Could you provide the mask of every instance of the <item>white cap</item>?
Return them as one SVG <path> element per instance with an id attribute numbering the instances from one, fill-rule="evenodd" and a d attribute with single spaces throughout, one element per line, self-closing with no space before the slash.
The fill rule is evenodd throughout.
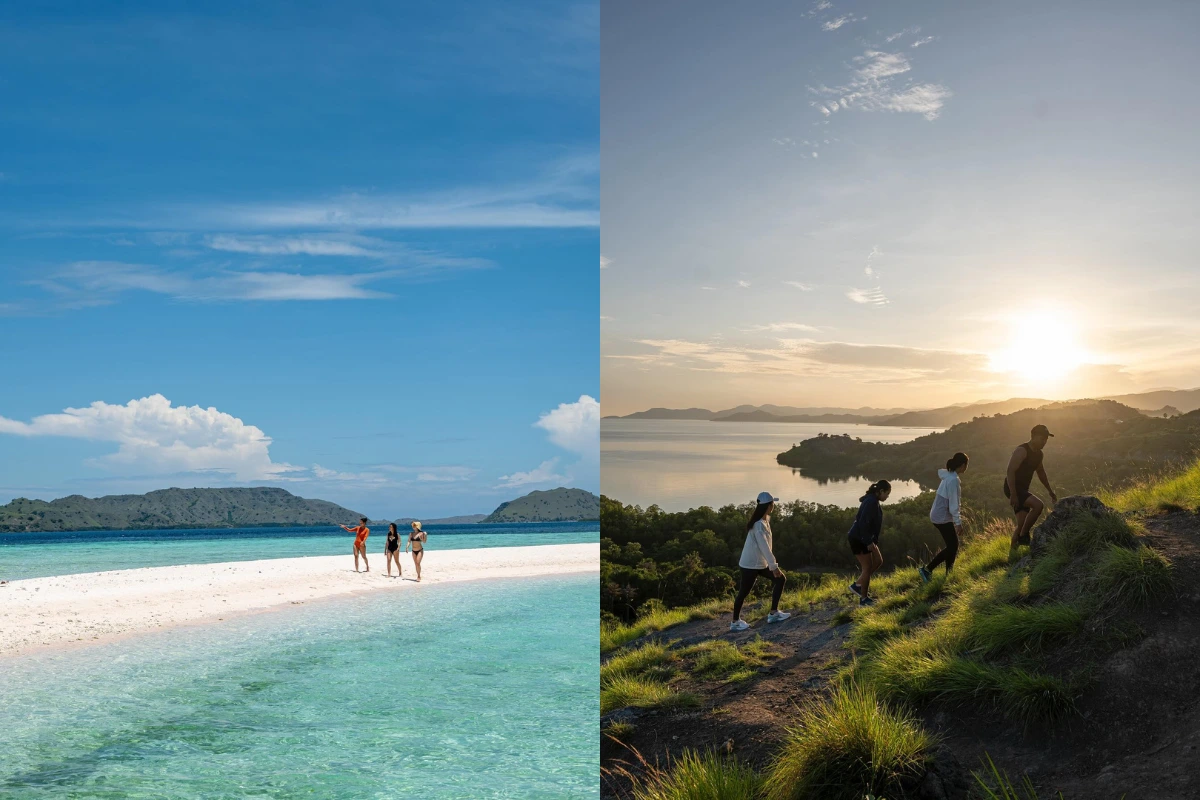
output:
<path id="1" fill-rule="evenodd" d="M 762 505 L 769 503 L 778 502 L 778 498 L 773 496 L 770 492 L 761 492 L 757 498 L 757 504 Z"/>

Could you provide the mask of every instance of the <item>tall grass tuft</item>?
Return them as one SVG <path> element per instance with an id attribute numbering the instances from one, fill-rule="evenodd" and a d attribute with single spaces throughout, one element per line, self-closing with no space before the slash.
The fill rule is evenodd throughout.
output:
<path id="1" fill-rule="evenodd" d="M 762 780 L 754 770 L 729 756 L 721 756 L 710 752 L 702 755 L 688 749 L 672 763 L 669 771 L 651 767 L 648 777 L 636 782 L 633 791 L 634 800 L 751 800 L 759 796 Z"/>
<path id="2" fill-rule="evenodd" d="M 1179 473 L 1144 479 L 1123 490 L 1117 491 L 1107 490 L 1099 493 L 1100 499 L 1108 505 L 1120 511 L 1154 512 L 1187 509 L 1195 510 L 1200 508 L 1200 460 Z"/>
<path id="3" fill-rule="evenodd" d="M 1009 777 L 996 766 L 989 755 L 985 755 L 986 761 L 986 775 L 981 775 L 977 772 L 972 773 L 978 785 L 978 795 L 984 800 L 1039 800 L 1038 794 L 1028 776 L 1024 776 L 1020 787 L 1014 784 Z M 1061 791 L 1054 796 L 1059 800 L 1063 800 L 1063 796 Z"/>
<path id="4" fill-rule="evenodd" d="M 695 606 L 665 610 L 656 609 L 632 623 L 602 624 L 600 632 L 600 653 L 608 652 L 650 633 L 658 632 L 683 623 L 700 619 L 713 619 L 729 605 L 728 600 L 715 600 Z"/>
<path id="5" fill-rule="evenodd" d="M 774 646 L 758 637 L 740 648 L 730 642 L 722 640 L 710 640 L 681 651 L 682 656 L 696 656 L 691 672 L 698 677 L 717 679 L 733 682 L 747 679 L 754 676 L 757 668 L 765 665 L 769 660 L 782 656 L 781 652 Z"/>
<path id="6" fill-rule="evenodd" d="M 1111 593 L 1116 600 L 1144 609 L 1159 601 L 1167 599 L 1174 594 L 1170 563 L 1164 556 L 1148 547 L 1129 549 L 1111 544 L 1097 560 L 1094 576 L 1100 590 Z"/>
<path id="7" fill-rule="evenodd" d="M 790 730 L 769 771 L 764 787 L 767 800 L 860 800 L 866 794 L 902 795 L 904 783 L 920 777 L 924 772 L 927 755 L 935 740 L 910 713 L 880 700 L 871 688 L 842 685 L 826 702 L 809 704 L 800 711 L 797 727 Z"/>

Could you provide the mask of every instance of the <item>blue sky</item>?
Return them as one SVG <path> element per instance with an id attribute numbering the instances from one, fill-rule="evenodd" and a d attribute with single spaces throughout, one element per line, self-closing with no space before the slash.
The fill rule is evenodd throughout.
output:
<path id="1" fill-rule="evenodd" d="M 350 3 L 106 3 L 6 6 L 0 13 L 0 349 L 5 380 L 0 399 L 0 499 L 139 492 L 170 486 L 276 485 L 381 517 L 481 513 L 527 491 L 565 484 L 598 491 L 598 381 L 599 133 L 598 5 L 530 2 Z"/>
<path id="2" fill-rule="evenodd" d="M 1193 44 L 1200 6 L 1181 3 L 762 2 L 753 8 L 702 0 L 682 16 L 661 5 L 620 2 L 605 6 L 601 37 L 603 192 L 601 339 L 604 414 L 620 414 L 652 406 L 727 407 L 738 403 L 926 407 L 1014 396 L 1061 398 L 1200 385 L 1194 211 L 1200 200 L 1200 164 L 1195 157 L 1200 53 Z"/>

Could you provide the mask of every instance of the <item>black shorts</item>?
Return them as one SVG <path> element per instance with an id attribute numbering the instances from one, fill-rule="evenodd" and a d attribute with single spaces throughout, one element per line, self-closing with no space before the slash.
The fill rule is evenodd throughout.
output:
<path id="1" fill-rule="evenodd" d="M 868 545 L 856 539 L 848 539 L 853 554 L 858 555 L 866 555 L 871 552 Z"/>
<path id="2" fill-rule="evenodd" d="M 1032 493 L 1026 489 L 1019 492 L 1019 501 L 1020 503 L 1019 510 L 1015 512 L 1018 513 L 1025 510 L 1025 504 L 1032 495 Z M 1004 491 L 1005 497 L 1011 499 L 1011 492 L 1007 481 L 1004 482 Z"/>

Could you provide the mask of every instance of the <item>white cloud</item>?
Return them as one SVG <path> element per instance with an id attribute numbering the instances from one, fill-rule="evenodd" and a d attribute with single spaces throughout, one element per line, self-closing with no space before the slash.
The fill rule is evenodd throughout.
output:
<path id="1" fill-rule="evenodd" d="M 810 92 L 819 95 L 832 96 L 830 100 L 811 103 L 827 117 L 839 109 L 853 106 L 868 111 L 884 111 L 918 113 L 931 121 L 937 118 L 946 100 L 953 95 L 947 87 L 936 83 L 921 83 L 898 89 L 894 86 L 896 77 L 911 72 L 912 66 L 905 54 L 868 50 L 854 59 L 855 67 L 850 81 L 845 85 L 833 87 L 823 85 L 808 87 Z"/>
<path id="2" fill-rule="evenodd" d="M 534 425 L 547 431 L 551 442 L 558 446 L 591 459 L 599 458 L 599 431 L 600 403 L 588 395 L 581 395 L 577 402 L 560 404 L 557 408 L 542 415 Z"/>
<path id="3" fill-rule="evenodd" d="M 797 281 L 784 281 L 785 285 L 789 285 L 802 291 L 812 291 L 813 287 L 811 285 L 807 284 Z"/>
<path id="4" fill-rule="evenodd" d="M 865 20 L 867 17 L 859 17 L 853 14 L 847 14 L 825 21 L 822 25 L 822 29 L 826 31 L 831 31 L 836 30 L 849 23 Z"/>
<path id="5" fill-rule="evenodd" d="M 916 48 L 920 47 L 935 40 L 936 37 L 932 36 L 930 36 L 914 41 L 911 45 L 911 47 Z"/>
<path id="6" fill-rule="evenodd" d="M 879 306 L 890 303 L 889 299 L 885 295 L 880 287 L 866 289 L 852 288 L 846 292 L 846 296 L 852 301 L 859 304 Z"/>
<path id="7" fill-rule="evenodd" d="M 906 35 L 919 33 L 921 29 L 919 26 L 911 26 L 909 27 L 889 35 L 885 39 L 888 44 Z"/>
<path id="8" fill-rule="evenodd" d="M 601 315 L 600 316 L 600 321 L 613 321 L 613 318 L 611 316 Z"/>
<path id="9" fill-rule="evenodd" d="M 716 287 L 710 286 L 702 286 L 700 287 L 702 290 L 711 291 L 716 291 Z"/>
<path id="10" fill-rule="evenodd" d="M 567 477 L 554 471 L 559 460 L 557 457 L 543 462 L 536 468 L 527 472 L 515 472 L 510 475 L 505 475 L 498 478 L 501 482 L 496 488 L 514 488 L 540 484 L 561 483 L 568 481 Z"/>
<path id="11" fill-rule="evenodd" d="M 165 473 L 184 471 L 216 471 L 230 474 L 240 480 L 279 479 L 299 469 L 288 464 L 272 462 L 268 451 L 271 440 L 258 428 L 212 407 L 175 406 L 160 393 L 118 405 L 97 401 L 85 408 L 67 408 L 62 413 L 41 415 L 25 422 L 0 417 L 0 433 L 24 436 L 54 436 L 117 443 L 117 451 L 98 460 L 102 465 L 135 466 L 139 469 Z"/>
<path id="12" fill-rule="evenodd" d="M 818 152 L 814 151 L 811 153 L 811 157 L 815 159 L 819 158 Z"/>
<path id="13" fill-rule="evenodd" d="M 335 238 L 301 237 L 243 236 L 223 234 L 206 237 L 205 243 L 210 249 L 232 252 L 263 255 L 295 255 L 299 254 L 325 256 L 376 256 L 381 254 L 377 251 L 363 246 L 363 242 L 383 243 L 363 237 Z"/>
<path id="14" fill-rule="evenodd" d="M 819 329 L 810 325 L 799 323 L 771 323 L 767 324 L 754 326 L 743 330 L 743 332 L 758 332 L 769 331 L 773 332 L 794 331 L 806 331 L 815 332 Z"/>
<path id="15" fill-rule="evenodd" d="M 737 285 L 741 288 L 750 288 L 751 284 L 747 281 L 743 280 L 738 280 Z"/>
<path id="16" fill-rule="evenodd" d="M 605 269 L 609 267 L 612 260 L 602 255 L 600 257 L 600 269 Z"/>
<path id="17" fill-rule="evenodd" d="M 310 274 L 278 271 L 222 271 L 199 276 L 142 265 L 113 262 L 77 262 L 50 278 L 39 280 L 37 284 L 57 295 L 63 306 L 100 304 L 111 302 L 120 294 L 131 291 L 145 291 L 184 300 L 205 301 L 260 301 L 370 299 L 391 297 L 386 293 L 368 288 L 368 284 L 410 273 L 398 270 L 383 270 L 370 272 Z"/>

